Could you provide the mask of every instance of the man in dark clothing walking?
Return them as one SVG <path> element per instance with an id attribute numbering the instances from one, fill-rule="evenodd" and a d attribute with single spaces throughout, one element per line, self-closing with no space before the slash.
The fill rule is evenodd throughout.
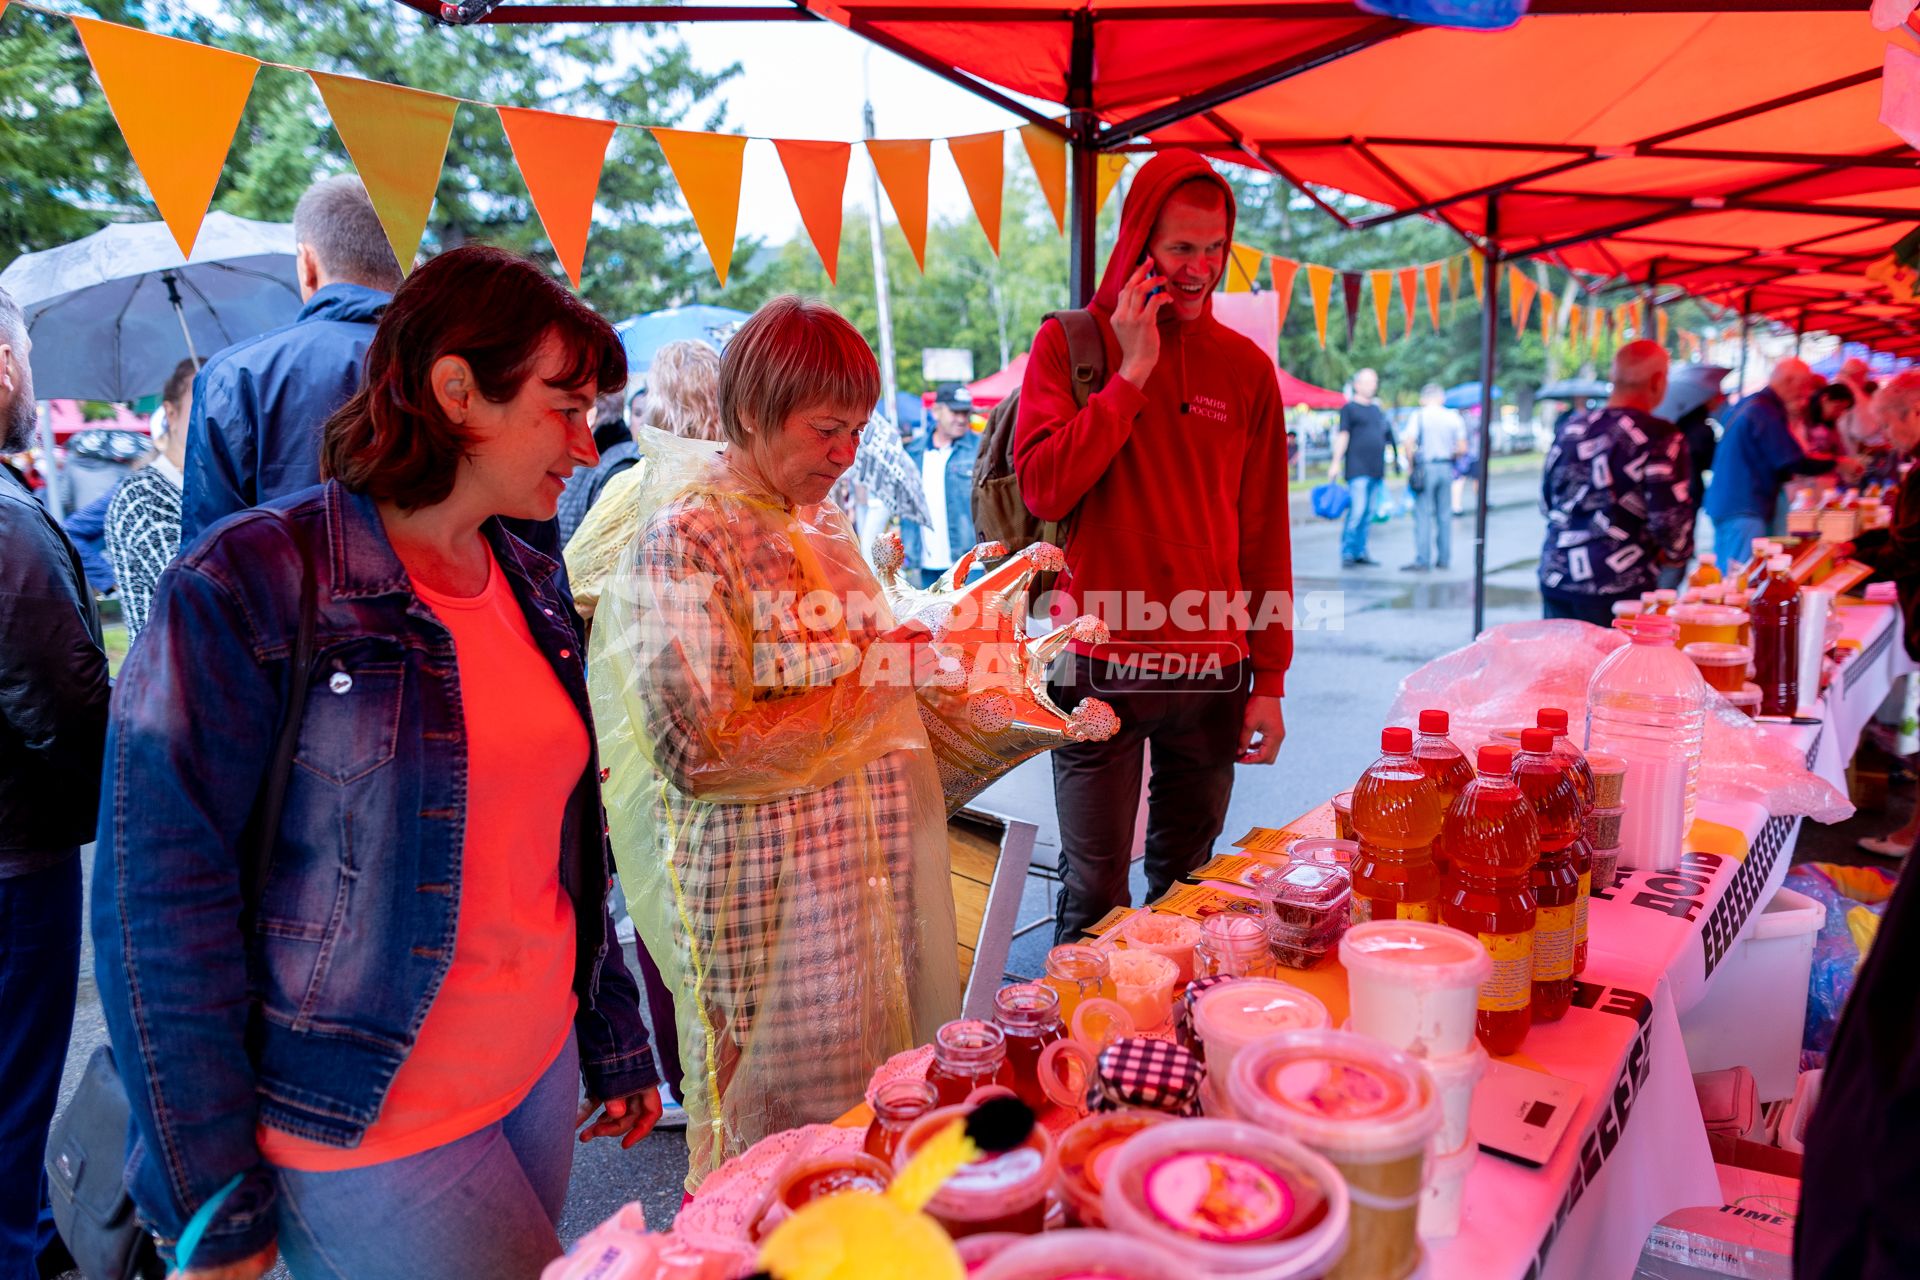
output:
<path id="1" fill-rule="evenodd" d="M 10 468 L 0 468 L 0 1277 L 32 1277 L 53 1235 L 42 1162 L 72 1027 L 80 961 L 82 881 L 79 846 L 91 840 L 97 817 L 109 694 L 99 619 L 76 548 Z M 23 450 L 32 442 L 35 412 L 26 321 L 11 297 L 0 289 L 0 454 Z"/>
<path id="2" fill-rule="evenodd" d="M 1340 411 L 1329 468 L 1330 480 L 1344 471 L 1350 500 L 1342 535 L 1342 567 L 1374 566 L 1379 563 L 1368 556 L 1368 533 L 1383 500 L 1387 454 L 1392 452 L 1396 475 L 1402 469 L 1391 421 L 1377 400 L 1378 376 L 1373 369 L 1362 369 L 1354 375 L 1352 397 Z"/>

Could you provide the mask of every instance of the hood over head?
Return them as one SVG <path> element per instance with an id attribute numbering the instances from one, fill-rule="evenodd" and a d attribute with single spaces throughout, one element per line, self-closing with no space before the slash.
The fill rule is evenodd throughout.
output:
<path id="1" fill-rule="evenodd" d="M 1231 246 L 1237 210 L 1232 188 L 1199 153 L 1185 149 L 1171 149 L 1159 152 L 1133 175 L 1123 205 L 1115 246 L 1091 305 L 1110 315 L 1117 306 L 1119 293 L 1145 252 L 1154 223 L 1173 190 L 1188 181 L 1203 180 L 1215 183 L 1225 196 L 1228 219 L 1227 236 Z M 1209 294 L 1203 315 L 1211 315 L 1211 299 Z"/>

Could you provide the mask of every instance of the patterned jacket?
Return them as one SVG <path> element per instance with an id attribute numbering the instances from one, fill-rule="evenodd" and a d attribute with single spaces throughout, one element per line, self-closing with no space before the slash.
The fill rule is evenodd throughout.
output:
<path id="1" fill-rule="evenodd" d="M 175 473 L 169 476 L 167 468 L 156 462 L 135 472 L 119 485 L 108 507 L 105 528 L 106 551 L 118 584 L 130 645 L 145 627 L 160 575 L 178 555 L 182 520 L 182 488 Z"/>
<path id="2" fill-rule="evenodd" d="M 1542 508 L 1548 522 L 1538 570 L 1543 589 L 1573 595 L 1627 597 L 1655 588 L 1662 565 L 1683 563 L 1690 553 L 1696 509 L 1687 440 L 1671 424 L 1639 410 L 1609 407 L 1577 415 L 1562 425 L 1547 459 L 1543 477 Z"/>

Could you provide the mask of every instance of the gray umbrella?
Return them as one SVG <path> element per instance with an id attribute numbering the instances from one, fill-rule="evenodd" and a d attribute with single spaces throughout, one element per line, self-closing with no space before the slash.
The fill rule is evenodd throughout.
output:
<path id="1" fill-rule="evenodd" d="M 1673 423 L 1714 399 L 1731 370 L 1725 367 L 1705 364 L 1682 364 L 1671 368 L 1667 393 L 1654 416 Z"/>
<path id="2" fill-rule="evenodd" d="M 213 212 L 203 221 L 191 260 L 183 259 L 164 222 L 115 224 L 71 244 L 18 257 L 0 274 L 0 284 L 25 311 L 33 344 L 35 393 L 40 397 L 129 401 L 158 392 L 182 358 L 200 359 L 235 342 L 294 321 L 301 305 L 295 282 L 292 226 Z"/>

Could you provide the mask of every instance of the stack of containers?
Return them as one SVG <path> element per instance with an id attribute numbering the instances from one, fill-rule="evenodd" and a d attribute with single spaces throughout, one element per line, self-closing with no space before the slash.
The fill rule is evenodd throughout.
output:
<path id="1" fill-rule="evenodd" d="M 1597 667 L 1588 686 L 1587 752 L 1621 757 L 1627 764 L 1619 846 L 1625 864 L 1636 869 L 1671 871 L 1680 865 L 1682 846 L 1693 814 L 1708 691 L 1693 663 L 1672 646 L 1677 628 L 1669 618 L 1646 618 L 1633 630 L 1631 644 L 1618 648 Z"/>
<path id="2" fill-rule="evenodd" d="M 1611 890 L 1615 883 L 1621 849 L 1624 810 L 1622 794 L 1628 766 L 1622 757 L 1591 751 L 1585 757 L 1593 777 L 1594 802 L 1586 817 L 1586 837 L 1592 851 L 1591 887 L 1604 891 Z"/>
<path id="3" fill-rule="evenodd" d="M 1310 969 L 1336 946 L 1350 919 L 1351 880 L 1347 867 L 1302 856 L 1296 843 L 1292 859 L 1284 867 L 1259 867 L 1252 876 L 1252 889 L 1262 900 L 1266 922 L 1268 946 L 1276 963 L 1292 969 Z"/>
<path id="4" fill-rule="evenodd" d="M 1438 1116 L 1427 1138 L 1428 1168 L 1418 1211 L 1419 1234 L 1431 1238 L 1450 1237 L 1458 1232 L 1465 1181 L 1478 1152 L 1470 1127 L 1473 1093 L 1488 1063 L 1488 1054 L 1475 1037 L 1481 986 L 1493 972 L 1492 958 L 1476 937 L 1444 925 L 1410 921 L 1381 921 L 1354 926 L 1341 941 L 1340 958 L 1349 976 L 1350 1030 L 1410 1055 L 1424 1066 L 1438 1103 Z M 1256 1119 L 1229 1084 L 1237 1114 Z M 1356 1206 L 1356 1231 L 1362 1223 Z"/>

